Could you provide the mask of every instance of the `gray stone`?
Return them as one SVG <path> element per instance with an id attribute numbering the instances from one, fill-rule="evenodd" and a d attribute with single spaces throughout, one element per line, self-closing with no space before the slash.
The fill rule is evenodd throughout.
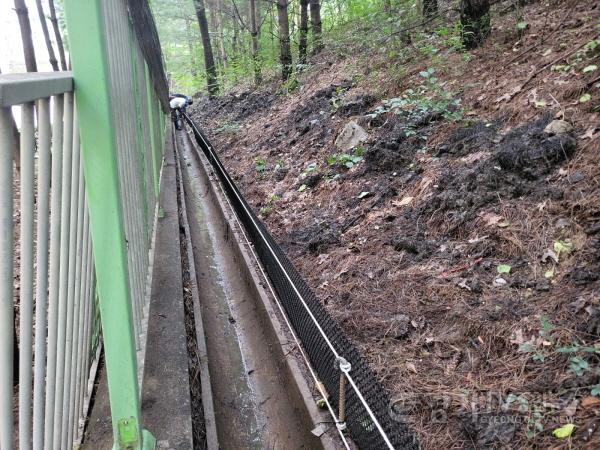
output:
<path id="1" fill-rule="evenodd" d="M 564 120 L 554 120 L 545 127 L 544 132 L 551 135 L 556 135 L 569 133 L 573 130 L 573 126 L 568 122 Z"/>
<path id="2" fill-rule="evenodd" d="M 339 150 L 344 151 L 348 151 L 367 140 L 369 136 L 367 132 L 360 126 L 354 121 L 350 121 L 344 128 L 335 141 L 335 145 Z"/>

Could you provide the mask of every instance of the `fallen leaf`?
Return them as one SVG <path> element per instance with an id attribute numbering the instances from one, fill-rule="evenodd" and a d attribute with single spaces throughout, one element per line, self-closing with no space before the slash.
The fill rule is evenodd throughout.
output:
<path id="1" fill-rule="evenodd" d="M 408 362 L 410 363 L 406 363 L 407 368 L 412 372 L 414 373 L 418 373 L 417 372 L 416 366 L 412 363 Z"/>
<path id="2" fill-rule="evenodd" d="M 557 438 L 561 439 L 570 437 L 575 429 L 575 425 L 573 424 L 567 424 L 554 430 L 552 434 Z"/>
<path id="3" fill-rule="evenodd" d="M 581 402 L 581 406 L 584 408 L 589 408 L 593 407 L 600 406 L 600 397 L 590 396 L 586 396 L 588 397 L 583 398 Z"/>
<path id="4" fill-rule="evenodd" d="M 512 268 L 510 265 L 506 264 L 501 264 L 497 266 L 497 272 L 501 274 L 508 274 L 510 273 Z"/>
<path id="5" fill-rule="evenodd" d="M 520 345 L 528 341 L 528 339 L 524 336 L 523 331 L 522 329 L 516 329 L 511 336 L 510 341 L 511 343 L 515 344 Z"/>
<path id="6" fill-rule="evenodd" d="M 559 257 L 556 252 L 551 249 L 547 249 L 542 256 L 541 261 L 545 263 L 547 262 L 549 258 L 553 260 L 556 263 L 560 262 L 559 261 Z"/>
<path id="7" fill-rule="evenodd" d="M 487 235 L 485 235 L 481 237 L 475 236 L 477 237 L 468 240 L 468 243 L 471 244 L 475 244 L 481 242 L 485 240 L 490 236 Z"/>
<path id="8" fill-rule="evenodd" d="M 413 201 L 414 197 L 406 196 L 408 197 L 405 197 L 398 202 L 398 206 L 405 206 L 409 204 Z"/>
<path id="9" fill-rule="evenodd" d="M 463 278 L 459 280 L 461 281 L 457 283 L 457 286 L 467 290 L 470 291 L 471 291 L 471 289 L 467 284 L 467 280 Z"/>
<path id="10" fill-rule="evenodd" d="M 579 402 L 577 399 L 573 399 L 573 400 L 564 410 L 565 415 L 569 417 L 573 417 L 576 413 Z"/>
<path id="11" fill-rule="evenodd" d="M 582 139 L 594 139 L 596 133 L 598 129 L 597 127 L 593 126 L 589 128 L 588 129 L 585 133 L 581 138 Z"/>
<path id="12" fill-rule="evenodd" d="M 481 216 L 484 221 L 485 221 L 486 225 L 491 226 L 496 225 L 501 221 L 503 220 L 503 217 L 497 214 L 493 213 L 486 213 Z"/>

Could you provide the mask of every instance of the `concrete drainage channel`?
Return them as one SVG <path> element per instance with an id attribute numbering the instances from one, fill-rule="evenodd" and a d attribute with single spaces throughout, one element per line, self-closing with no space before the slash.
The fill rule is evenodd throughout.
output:
<path id="1" fill-rule="evenodd" d="M 179 199 L 186 323 L 189 345 L 194 449 L 332 449 L 342 447 L 337 441 L 335 424 L 317 406 L 308 379 L 308 371 L 299 355 L 292 338 L 286 331 L 273 299 L 263 287 L 267 281 L 259 277 L 255 260 L 251 258 L 248 248 L 206 159 L 185 132 L 176 132 L 174 138 L 178 164 Z M 313 433 L 315 429 L 328 431 Z"/>

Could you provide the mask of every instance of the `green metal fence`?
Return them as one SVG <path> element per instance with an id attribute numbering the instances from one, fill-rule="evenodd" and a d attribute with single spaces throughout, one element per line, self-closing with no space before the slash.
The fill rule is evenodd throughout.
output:
<path id="1" fill-rule="evenodd" d="M 69 449 L 81 443 L 100 347 L 104 349 L 115 449 L 154 448 L 154 437 L 141 429 L 140 396 L 152 270 L 154 233 L 159 210 L 158 198 L 165 137 L 166 87 L 160 56 L 149 54 L 138 38 L 136 17 L 151 18 L 147 3 L 118 0 L 64 0 L 73 73 L 0 75 L 0 449 Z M 13 113 L 19 112 L 20 141 L 15 146 Z"/>

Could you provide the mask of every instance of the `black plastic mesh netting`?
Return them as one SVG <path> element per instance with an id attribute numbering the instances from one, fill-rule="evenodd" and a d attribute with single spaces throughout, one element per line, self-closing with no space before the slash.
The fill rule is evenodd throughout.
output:
<path id="1" fill-rule="evenodd" d="M 188 121 L 194 132 L 196 141 L 211 164 L 222 185 L 260 260 L 313 367 L 328 393 L 333 407 L 338 410 L 340 371 L 335 357 L 321 333 L 300 299 L 298 293 L 302 296 L 308 307 L 338 353 L 352 364 L 350 374 L 395 449 L 415 449 L 419 446 L 408 425 L 391 414 L 390 398 L 354 345 L 346 337 L 337 323 L 333 320 L 262 223 L 254 213 L 221 163 L 209 142 L 200 129 L 186 116 Z M 389 448 L 352 386 L 346 381 L 346 423 L 351 436 L 360 449 L 385 449 Z"/>
<path id="2" fill-rule="evenodd" d="M 165 113 L 169 111 L 168 96 L 169 94 L 168 85 L 165 73 L 162 54 L 159 37 L 151 10 L 147 0 L 127 0 L 127 6 L 132 25 L 143 55 L 146 61 L 152 82 L 153 87 L 161 103 L 162 108 Z"/>

